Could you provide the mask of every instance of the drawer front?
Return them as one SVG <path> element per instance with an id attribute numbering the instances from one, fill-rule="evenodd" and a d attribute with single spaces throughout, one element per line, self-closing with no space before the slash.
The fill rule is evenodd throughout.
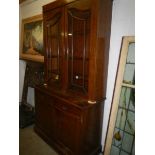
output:
<path id="1" fill-rule="evenodd" d="M 55 108 L 69 115 L 73 115 L 71 116 L 76 117 L 79 119 L 81 119 L 81 115 L 82 115 L 81 111 L 75 107 L 73 106 L 75 105 L 70 105 L 67 103 L 63 101 L 56 99 L 55 99 L 53 103 Z"/>

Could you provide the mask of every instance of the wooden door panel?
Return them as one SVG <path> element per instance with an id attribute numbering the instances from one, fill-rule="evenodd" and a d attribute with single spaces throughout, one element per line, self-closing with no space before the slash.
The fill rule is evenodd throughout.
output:
<path id="1" fill-rule="evenodd" d="M 48 129 L 50 129 L 51 119 L 50 121 L 51 111 L 52 109 L 50 104 L 49 103 L 50 98 L 48 96 L 44 96 L 44 95 L 36 91 L 35 94 L 36 94 L 36 98 L 35 96 L 36 101 L 34 102 L 36 102 L 35 107 L 36 111 L 35 114 L 36 124 L 40 127 L 49 135 L 51 131 Z"/>
<path id="2" fill-rule="evenodd" d="M 55 104 L 54 109 L 54 114 L 55 124 L 54 126 L 56 129 L 57 140 L 61 141 L 64 145 L 73 151 L 73 152 L 78 150 L 79 144 L 80 135 L 81 129 L 81 119 L 82 119 L 79 114 L 77 116 L 77 113 L 73 111 L 72 113 L 69 113 L 67 107 L 64 105 L 63 107 L 57 106 Z"/>

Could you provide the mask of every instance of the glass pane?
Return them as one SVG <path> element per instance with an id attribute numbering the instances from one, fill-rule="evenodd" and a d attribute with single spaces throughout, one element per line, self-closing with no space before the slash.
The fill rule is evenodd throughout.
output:
<path id="1" fill-rule="evenodd" d="M 51 51 L 51 56 L 58 56 L 59 49 L 58 42 L 58 38 L 51 38 L 51 47 L 52 53 Z"/>
<path id="2" fill-rule="evenodd" d="M 128 111 L 127 119 L 126 123 L 125 130 L 126 131 L 131 134 L 134 134 L 135 132 L 135 113 L 130 111 Z"/>
<path id="3" fill-rule="evenodd" d="M 127 133 L 124 133 L 124 135 L 122 145 L 122 149 L 125 151 L 130 153 L 132 151 L 132 147 L 134 142 L 134 136 L 131 135 Z"/>
<path id="4" fill-rule="evenodd" d="M 119 148 L 116 147 L 112 145 L 111 150 L 111 151 L 110 155 L 119 155 L 119 150 L 120 152 Z"/>
<path id="5" fill-rule="evenodd" d="M 131 92 L 131 88 L 123 87 L 122 88 L 120 97 L 119 106 L 126 109 L 127 109 L 129 104 L 130 96 Z"/>
<path id="6" fill-rule="evenodd" d="M 124 76 L 123 81 L 125 83 L 131 84 L 135 84 L 135 79 L 134 81 L 135 73 L 135 43 L 131 43 L 130 45 L 129 43 L 128 53 L 126 61 Z"/>
<path id="7" fill-rule="evenodd" d="M 60 84 L 61 80 L 62 62 L 62 44 L 61 42 L 62 36 L 61 36 L 62 34 L 60 30 L 61 30 L 61 13 L 57 13 L 51 18 L 47 21 L 46 22 L 46 44 L 47 50 L 46 48 L 47 54 L 47 79 L 50 84 L 50 81 L 52 85 L 53 81 L 55 83 Z"/>
<path id="8" fill-rule="evenodd" d="M 131 93 L 130 98 L 129 110 L 134 111 L 135 111 L 135 89 L 132 89 Z"/>
<path id="9" fill-rule="evenodd" d="M 52 58 L 51 64 L 52 62 L 52 72 L 58 72 L 58 64 L 57 60 L 58 62 L 57 58 Z"/>
<path id="10" fill-rule="evenodd" d="M 89 19 L 90 12 L 88 11 L 83 11 L 75 9 L 69 9 L 68 12 L 68 41 L 69 61 L 69 87 L 72 88 L 78 88 L 81 92 L 81 90 L 85 93 L 87 93 L 88 89 L 88 73 L 89 57 L 89 53 L 90 29 L 90 17 Z"/>
<path id="11" fill-rule="evenodd" d="M 132 151 L 132 155 L 135 155 L 135 140 L 133 146 Z"/>
<path id="12" fill-rule="evenodd" d="M 113 141 L 113 145 L 117 146 L 117 147 L 121 148 L 122 143 L 123 131 L 118 129 L 119 128 L 115 128 Z"/>
<path id="13" fill-rule="evenodd" d="M 118 110 L 118 111 L 116 123 L 116 127 L 122 129 L 123 130 L 125 126 L 126 116 L 126 110 L 125 110 L 121 108 Z"/>
<path id="14" fill-rule="evenodd" d="M 129 153 L 122 151 L 121 151 L 120 155 L 129 155 Z"/>
<path id="15" fill-rule="evenodd" d="M 134 84 L 134 79 L 135 69 L 135 65 L 133 64 L 126 64 L 125 69 L 123 81 L 124 83 L 133 84 Z"/>
<path id="16" fill-rule="evenodd" d="M 81 58 L 80 57 L 82 58 L 84 53 L 82 53 L 86 51 L 84 51 L 85 43 L 85 39 L 84 37 L 85 33 L 84 35 L 85 29 L 85 22 L 81 20 L 73 19 L 73 27 L 74 25 L 73 32 L 73 51 L 74 49 L 73 57 L 77 57 Z"/>
<path id="17" fill-rule="evenodd" d="M 127 63 L 135 63 L 135 43 L 130 43 L 129 46 L 128 50 Z"/>

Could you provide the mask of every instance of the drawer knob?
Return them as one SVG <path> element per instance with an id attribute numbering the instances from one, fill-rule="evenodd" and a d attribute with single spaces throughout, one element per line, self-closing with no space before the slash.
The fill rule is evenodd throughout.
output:
<path id="1" fill-rule="evenodd" d="M 88 103 L 91 104 L 96 104 L 96 101 L 94 101 L 88 100 Z"/>
<path id="2" fill-rule="evenodd" d="M 56 75 L 55 78 L 55 80 L 59 80 L 59 75 Z"/>
<path id="3" fill-rule="evenodd" d="M 44 87 L 47 87 L 47 85 L 48 84 L 44 83 Z"/>
<path id="4" fill-rule="evenodd" d="M 75 79 L 79 79 L 79 76 L 77 75 L 76 74 Z"/>

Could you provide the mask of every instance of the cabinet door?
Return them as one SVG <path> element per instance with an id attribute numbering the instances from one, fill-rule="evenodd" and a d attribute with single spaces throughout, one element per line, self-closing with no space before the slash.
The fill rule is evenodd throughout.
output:
<path id="1" fill-rule="evenodd" d="M 38 91 L 35 91 L 35 115 L 36 125 L 40 127 L 47 135 L 50 135 L 51 131 L 50 132 L 51 126 L 50 128 L 51 124 L 51 120 L 50 116 L 51 118 L 52 108 L 50 104 L 49 105 L 50 97 L 48 96 L 46 96 Z"/>
<path id="2" fill-rule="evenodd" d="M 72 111 L 72 113 L 70 107 L 65 105 L 61 106 L 55 105 L 54 112 L 54 122 L 55 122 L 54 126 L 56 129 L 57 140 L 64 144 L 65 146 L 71 150 L 71 151 L 76 152 L 78 151 L 78 148 L 80 144 L 79 142 L 80 142 L 81 125 L 82 125 L 80 114 L 78 115 Z"/>
<path id="3" fill-rule="evenodd" d="M 64 30 L 64 25 L 63 8 L 58 8 L 51 11 L 44 13 L 44 37 L 45 63 L 45 79 L 48 84 L 55 84 L 60 86 L 61 88 L 63 76 L 62 70 L 63 71 L 63 52 L 64 48 L 63 41 L 64 34 L 63 36 Z"/>
<path id="4" fill-rule="evenodd" d="M 88 76 L 89 56 L 89 52 L 90 32 L 90 12 L 89 7 L 86 7 L 82 8 L 83 5 L 81 4 L 77 4 L 82 2 L 77 2 L 74 4 L 68 5 L 68 6 L 66 10 L 66 16 L 68 28 L 67 32 L 68 34 L 68 50 L 69 60 L 68 71 L 69 87 L 72 88 L 77 88 L 81 91 L 87 94 L 88 88 Z"/>

